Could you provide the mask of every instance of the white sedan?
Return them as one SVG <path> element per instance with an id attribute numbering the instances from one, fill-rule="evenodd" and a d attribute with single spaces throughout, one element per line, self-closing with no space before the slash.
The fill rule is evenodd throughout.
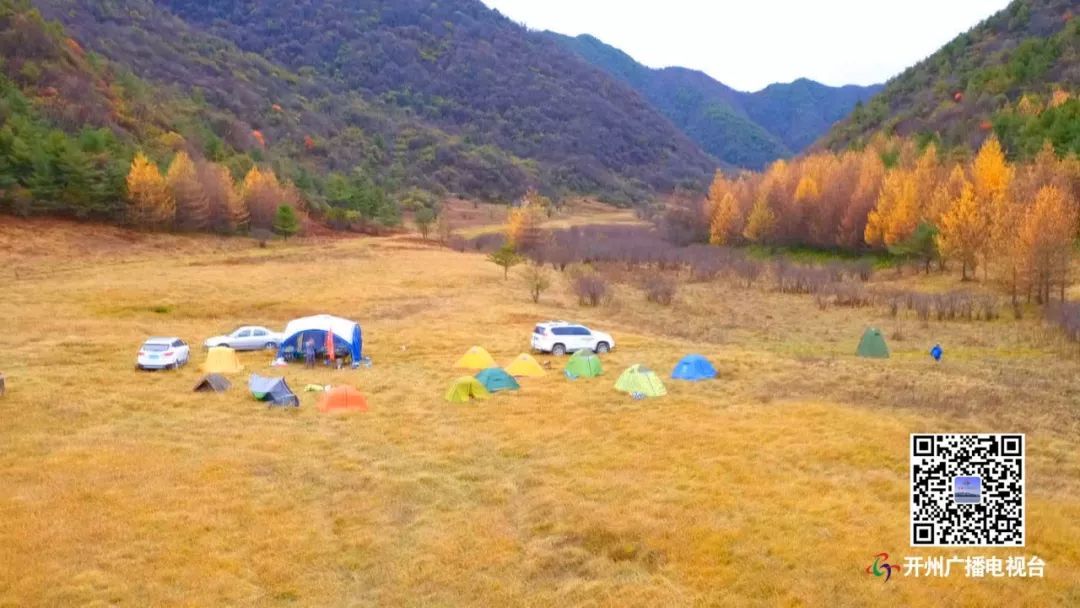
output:
<path id="1" fill-rule="evenodd" d="M 152 337 L 145 341 L 138 352 L 137 361 L 137 367 L 144 370 L 151 369 L 176 369 L 187 364 L 190 357 L 190 347 L 182 340 L 175 337 Z"/>
<path id="2" fill-rule="evenodd" d="M 208 348 L 223 346 L 238 350 L 260 350 L 265 349 L 269 350 L 276 349 L 281 341 L 282 337 L 280 333 L 274 332 L 265 327 L 259 326 L 244 326 L 238 328 L 229 334 L 208 338 L 203 345 Z"/>

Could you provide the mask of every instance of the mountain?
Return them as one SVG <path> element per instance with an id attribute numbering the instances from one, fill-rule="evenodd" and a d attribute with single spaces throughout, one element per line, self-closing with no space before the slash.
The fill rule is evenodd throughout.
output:
<path id="1" fill-rule="evenodd" d="M 804 151 L 839 121 L 849 115 L 856 106 L 881 91 L 882 85 L 863 86 L 851 85 L 832 87 L 807 79 L 799 79 L 791 83 L 771 85 L 757 92 L 742 94 L 743 107 L 753 120 L 778 137 L 790 149 L 796 152 Z"/>
<path id="2" fill-rule="evenodd" d="M 422 1 L 337 0 L 285 3 L 124 0 L 1 0 L 0 10 L 30 14 L 34 8 L 56 22 L 42 27 L 83 50 L 87 62 L 112 74 L 101 90 L 120 88 L 141 100 L 171 106 L 169 111 L 146 102 L 123 135 L 128 162 L 133 149 L 143 149 L 162 165 L 172 153 L 159 137 L 181 141 L 191 154 L 229 166 L 238 176 L 253 163 L 268 164 L 317 203 L 332 202 L 335 176 L 373 180 L 392 194 L 420 191 L 490 200 L 512 200 L 534 185 L 555 194 L 585 194 L 620 203 L 640 201 L 680 186 L 703 188 L 718 164 L 634 91 L 538 34 L 528 32 L 476 0 Z M 29 78 L 17 84 L 33 107 L 48 87 Z M 49 124 L 71 135 L 97 124 L 73 119 Z"/>
<path id="3" fill-rule="evenodd" d="M 976 148 L 993 130 L 1013 159 L 1033 156 L 1047 138 L 1052 141 L 1059 153 L 1080 152 L 1080 102 L 1076 98 L 1080 81 L 1080 19 L 1074 17 L 1077 7 L 1075 0 L 1017 0 L 966 33 L 961 34 L 937 52 L 889 81 L 882 93 L 855 110 L 850 117 L 837 125 L 822 139 L 823 145 L 836 150 L 860 146 L 877 134 L 915 137 L 923 141 L 935 141 L 947 148 Z"/>
<path id="4" fill-rule="evenodd" d="M 826 132 L 835 122 L 848 114 L 858 102 L 868 99 L 879 90 L 880 86 L 862 87 L 856 86 L 830 87 L 804 78 L 789 84 L 775 84 L 755 93 L 737 91 L 699 71 L 676 67 L 653 69 L 639 63 L 626 53 L 589 35 L 571 37 L 552 32 L 544 32 L 548 37 L 631 86 L 653 104 L 678 127 L 707 151 L 726 163 L 740 167 L 758 169 L 779 158 L 787 157 L 802 151 Z"/>
<path id="5" fill-rule="evenodd" d="M 325 142 L 328 150 L 349 155 L 349 149 L 379 147 L 373 134 L 381 135 L 388 158 L 380 170 L 407 181 L 436 182 L 448 191 L 489 198 L 512 198 L 531 184 L 629 202 L 682 184 L 703 185 L 716 163 L 633 91 L 540 35 L 531 33 L 476 0 L 329 0 L 268 3 L 245 0 L 116 0 L 106 3 L 89 0 L 37 0 L 44 13 L 63 22 L 85 45 L 155 83 L 201 88 L 208 102 L 225 105 L 260 131 L 280 129 L 266 109 L 277 103 Z"/>

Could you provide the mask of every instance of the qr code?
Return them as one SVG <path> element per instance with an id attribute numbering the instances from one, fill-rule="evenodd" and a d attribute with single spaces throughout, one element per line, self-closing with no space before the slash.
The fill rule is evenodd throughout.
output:
<path id="1" fill-rule="evenodd" d="M 910 478 L 911 488 L 911 546 L 1025 546 L 1024 456 L 1025 452 L 1025 436 L 1021 434 L 911 434 Z"/>

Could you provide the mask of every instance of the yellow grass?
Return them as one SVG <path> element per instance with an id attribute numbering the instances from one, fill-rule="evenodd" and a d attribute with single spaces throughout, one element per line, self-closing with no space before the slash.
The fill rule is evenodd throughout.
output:
<path id="1" fill-rule="evenodd" d="M 9 379 L 0 407 L 0 605 L 259 606 L 455 605 L 722 606 L 1047 606 L 1080 604 L 1080 480 L 1078 360 L 1030 322 L 929 324 L 904 321 L 890 361 L 864 361 L 851 356 L 863 327 L 878 324 L 889 338 L 898 327 L 879 310 L 818 310 L 810 298 L 716 285 L 687 286 L 670 309 L 648 304 L 635 289 L 621 287 L 611 307 L 580 310 L 561 280 L 534 306 L 521 283 L 475 254 L 459 254 L 401 239 L 304 242 L 260 250 L 243 241 L 163 237 L 171 251 L 141 240 L 131 250 L 89 257 L 89 269 L 6 281 L 0 305 L 0 369 Z M 248 397 L 240 374 L 231 393 L 219 396 L 190 393 L 198 366 L 167 373 L 136 373 L 132 364 L 139 341 L 149 334 L 179 334 L 194 343 L 244 322 L 281 326 L 292 317 L 322 311 L 360 320 L 374 368 L 351 371 L 288 369 L 283 373 L 296 391 L 309 383 L 355 383 L 369 398 L 368 414 L 326 416 L 307 393 L 299 410 L 269 410 Z M 908 547 L 908 433 L 953 431 L 1028 433 L 1028 546 L 1023 549 L 916 550 Z M 524 382 L 521 393 L 461 406 L 441 401 L 446 385 L 462 372 L 449 367 L 470 345 L 481 344 L 503 363 L 525 350 L 535 320 L 572 317 L 611 331 L 619 342 L 600 380 L 569 382 L 556 373 Z M 1038 555 L 1047 562 L 1046 579 L 874 579 L 863 570 L 879 551 L 902 555 Z M 633 402 L 610 388 L 619 370 L 644 362 L 664 374 L 688 351 L 708 355 L 722 372 L 720 381 L 693 385 L 668 382 L 668 398 Z M 39 251 L 26 257 L 6 250 L 23 271 L 53 269 L 73 260 Z M 268 353 L 242 355 L 247 370 L 267 373 Z M 934 366 L 924 352 L 938 340 L 946 346 L 946 361 Z"/>
<path id="2" fill-rule="evenodd" d="M 561 211 L 545 221 L 542 226 L 547 229 L 561 229 L 575 226 L 600 225 L 638 225 L 643 224 L 631 209 L 622 209 L 587 199 L 569 199 Z M 482 234 L 500 231 L 505 223 L 508 209 L 505 205 L 497 205 L 455 200 L 448 200 L 443 203 L 442 211 L 456 229 L 456 233 L 466 238 L 473 238 Z"/>

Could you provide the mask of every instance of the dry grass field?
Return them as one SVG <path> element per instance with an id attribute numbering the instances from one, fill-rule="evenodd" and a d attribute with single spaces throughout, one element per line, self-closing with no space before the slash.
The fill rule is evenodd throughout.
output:
<path id="1" fill-rule="evenodd" d="M 685 285 L 671 308 L 650 304 L 632 287 L 620 287 L 612 305 L 580 309 L 562 278 L 534 305 L 518 277 L 508 280 L 479 254 L 457 253 L 405 238 L 301 240 L 260 249 L 242 238 L 125 236 L 3 220 L 1 227 L 0 369 L 8 378 L 8 393 L 0 399 L 0 606 L 62 605 L 187 606 L 567 606 L 1077 606 L 1080 598 L 1080 358 L 1032 320 L 946 323 L 890 320 L 883 309 L 818 309 L 812 298 L 716 283 Z M 132 369 L 139 342 L 150 334 L 177 334 L 194 344 L 246 322 L 280 327 L 291 318 L 324 311 L 362 323 L 370 370 L 284 370 L 294 391 L 311 382 L 356 385 L 369 398 L 369 413 L 320 415 L 309 392 L 298 410 L 268 409 L 248 396 L 243 373 L 223 396 L 191 393 L 202 352 L 180 372 L 146 373 Z M 908 434 L 951 431 L 1028 433 L 1028 546 L 1023 549 L 914 550 L 908 546 Z M 526 350 L 533 323 L 550 318 L 578 319 L 615 334 L 619 347 L 604 359 L 605 377 L 569 382 L 556 371 L 524 383 L 521 392 L 460 406 L 442 401 L 456 358 L 472 344 L 484 345 L 501 363 Z M 1037 555 L 1048 563 L 1044 579 L 876 579 L 863 571 L 880 551 L 903 555 Z M 637 402 L 611 389 L 619 370 L 640 361 L 667 375 L 678 358 L 693 351 L 709 356 L 720 370 L 720 380 L 701 384 L 668 383 L 668 397 Z M 881 326 L 895 354 L 889 360 L 860 360 L 852 355 L 866 325 Z M 247 371 L 268 373 L 269 353 L 242 354 Z M 937 341 L 946 347 L 945 361 L 935 365 L 925 353 Z"/>

